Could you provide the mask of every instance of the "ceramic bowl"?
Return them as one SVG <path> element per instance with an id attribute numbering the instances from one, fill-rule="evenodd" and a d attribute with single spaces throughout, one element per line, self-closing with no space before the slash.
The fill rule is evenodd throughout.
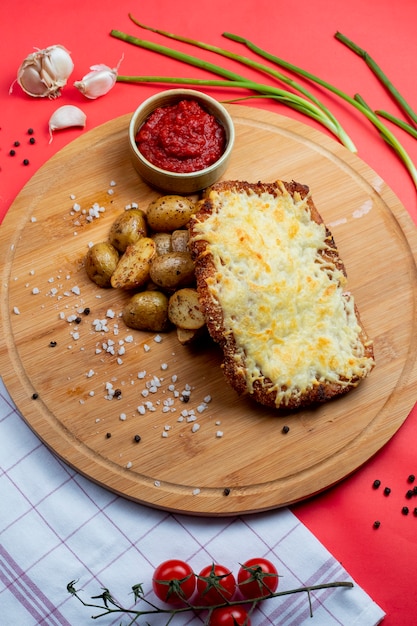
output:
<path id="1" fill-rule="evenodd" d="M 225 107 L 213 98 L 199 91 L 190 89 L 173 89 L 164 91 L 152 96 L 143 102 L 136 110 L 132 116 L 129 127 L 129 143 L 133 165 L 142 179 L 151 186 L 166 192 L 178 194 L 192 194 L 208 187 L 218 180 L 225 171 L 233 148 L 235 136 L 233 121 Z M 223 126 L 226 134 L 226 147 L 221 157 L 214 163 L 208 167 L 194 172 L 186 173 L 174 172 L 162 169 L 154 165 L 143 156 L 137 147 L 135 139 L 138 131 L 150 114 L 157 108 L 175 104 L 184 99 L 194 99 L 207 111 L 216 117 Z"/>

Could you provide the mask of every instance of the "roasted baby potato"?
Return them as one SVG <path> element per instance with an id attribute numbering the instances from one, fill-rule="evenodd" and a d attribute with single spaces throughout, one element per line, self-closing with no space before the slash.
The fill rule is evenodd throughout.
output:
<path id="1" fill-rule="evenodd" d="M 149 204 L 146 214 L 149 227 L 154 231 L 159 232 L 171 232 L 175 230 L 183 228 L 189 221 L 191 216 L 195 210 L 195 203 L 185 197 L 173 195 L 162 196 Z"/>
<path id="2" fill-rule="evenodd" d="M 156 251 L 157 255 L 165 254 L 172 251 L 172 247 L 171 234 L 164 232 L 159 232 L 151 235 L 151 238 L 155 241 L 156 247 Z"/>
<path id="3" fill-rule="evenodd" d="M 206 328 L 205 326 L 196 330 L 185 329 L 178 327 L 176 329 L 177 338 L 179 342 L 183 345 L 189 345 L 194 343 L 205 335 Z"/>
<path id="4" fill-rule="evenodd" d="M 178 328 L 186 330 L 196 330 L 202 328 L 205 324 L 205 319 L 200 307 L 197 289 L 189 288 L 180 289 L 170 296 L 168 307 L 168 316 L 171 322 Z"/>
<path id="5" fill-rule="evenodd" d="M 111 278 L 111 283 L 112 287 L 126 290 L 141 287 L 149 280 L 151 263 L 156 254 L 156 244 L 151 238 L 143 237 L 134 244 L 128 246 L 121 258 Z"/>
<path id="6" fill-rule="evenodd" d="M 188 250 L 189 233 L 188 230 L 176 230 L 172 232 L 171 239 L 172 250 L 175 252 L 187 252 Z"/>
<path id="7" fill-rule="evenodd" d="M 157 332 L 167 331 L 170 325 L 168 315 L 168 298 L 164 293 L 156 291 L 144 291 L 135 294 L 125 306 L 122 313 L 122 319 L 129 328 L 146 331 Z"/>
<path id="8" fill-rule="evenodd" d="M 182 287 L 191 285 L 195 282 L 194 265 L 190 253 L 186 252 L 172 252 L 159 256 L 155 256 L 152 261 L 150 269 L 150 277 L 153 282 L 161 288 L 170 291 Z"/>
<path id="9" fill-rule="evenodd" d="M 116 268 L 119 261 L 119 254 L 115 247 L 107 241 L 95 244 L 89 248 L 85 258 L 85 267 L 88 277 L 99 286 L 104 288 L 111 287 L 111 278 Z"/>
<path id="10" fill-rule="evenodd" d="M 139 209 L 128 209 L 117 218 L 111 227 L 109 235 L 109 241 L 116 249 L 123 253 L 129 245 L 136 243 L 140 238 L 147 235 L 147 225 L 145 213 Z"/>

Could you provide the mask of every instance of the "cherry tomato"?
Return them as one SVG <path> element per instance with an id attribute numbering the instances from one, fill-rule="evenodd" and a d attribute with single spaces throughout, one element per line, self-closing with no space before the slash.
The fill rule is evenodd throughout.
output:
<path id="1" fill-rule="evenodd" d="M 251 622 L 247 612 L 242 606 L 227 606 L 215 609 L 214 609 L 210 617 L 209 626 L 251 626 Z"/>
<path id="2" fill-rule="evenodd" d="M 238 572 L 238 587 L 244 598 L 253 599 L 268 596 L 271 592 L 275 592 L 278 586 L 278 573 L 274 564 L 270 561 L 264 558 L 252 558 L 243 563 Z"/>
<path id="3" fill-rule="evenodd" d="M 202 569 L 197 578 L 197 587 L 201 602 L 206 606 L 211 606 L 221 604 L 226 601 L 230 601 L 236 590 L 236 581 L 234 576 L 229 569 L 219 564 L 212 564 Z"/>
<path id="4" fill-rule="evenodd" d="M 170 559 L 160 564 L 154 571 L 152 582 L 154 592 L 159 599 L 170 604 L 180 604 L 185 600 L 189 600 L 194 593 L 196 585 L 195 575 L 190 565 L 181 560 L 175 559 Z"/>

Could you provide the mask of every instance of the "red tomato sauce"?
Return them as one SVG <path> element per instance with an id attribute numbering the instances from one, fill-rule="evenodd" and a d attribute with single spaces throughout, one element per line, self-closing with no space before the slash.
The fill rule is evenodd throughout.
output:
<path id="1" fill-rule="evenodd" d="M 196 100 L 182 100 L 176 104 L 157 108 L 147 119 L 138 132 L 136 138 L 136 143 L 139 150 L 146 159 L 159 168 L 173 172 L 186 173 L 197 171 L 206 168 L 218 160 L 225 150 L 226 142 L 226 136 L 224 128 L 215 117 L 203 109 Z"/>

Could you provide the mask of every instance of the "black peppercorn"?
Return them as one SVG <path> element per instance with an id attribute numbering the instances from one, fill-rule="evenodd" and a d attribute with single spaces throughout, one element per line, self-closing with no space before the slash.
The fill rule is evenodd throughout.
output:
<path id="1" fill-rule="evenodd" d="M 33 128 L 29 128 L 27 132 L 29 135 L 33 135 L 34 133 L 34 132 Z"/>
<path id="2" fill-rule="evenodd" d="M 375 522 L 374 520 L 373 527 L 375 528 L 379 528 L 381 524 L 382 523 L 378 520 L 376 520 Z"/>
<path id="3" fill-rule="evenodd" d="M 35 144 L 36 141 L 34 137 L 32 137 L 29 139 L 29 143 L 31 144 Z"/>
<path id="4" fill-rule="evenodd" d="M 27 166 L 28 164 L 29 166 L 29 161 L 28 159 L 24 159 L 23 161 L 23 165 Z"/>
<path id="5" fill-rule="evenodd" d="M 384 495 L 388 496 L 391 492 L 391 489 L 389 487 L 385 487 L 384 490 Z"/>
<path id="6" fill-rule="evenodd" d="M 81 317 L 77 317 L 74 321 L 76 324 L 80 324 L 82 320 L 81 321 Z"/>
<path id="7" fill-rule="evenodd" d="M 20 146 L 20 142 L 19 141 L 15 141 L 13 145 L 16 147 Z"/>
<path id="8" fill-rule="evenodd" d="M 190 398 L 190 396 L 188 395 L 182 395 L 181 397 L 181 401 L 185 403 L 189 402 Z"/>
<path id="9" fill-rule="evenodd" d="M 412 490 L 408 490 L 406 493 L 406 497 L 407 499 L 411 499 L 414 495 L 414 491 Z"/>
<path id="10" fill-rule="evenodd" d="M 57 342 L 53 340 L 51 342 L 50 340 L 49 346 L 51 347 L 55 347 L 57 346 Z"/>
<path id="11" fill-rule="evenodd" d="M 402 509 L 402 514 L 404 515 L 408 515 L 409 511 L 409 508 L 406 506 L 405 505 Z"/>
<path id="12" fill-rule="evenodd" d="M 83 312 L 85 316 L 86 315 L 89 315 L 90 313 L 90 308 L 88 307 L 86 307 Z"/>
<path id="13" fill-rule="evenodd" d="M 228 488 L 224 488 L 223 493 L 224 496 L 228 496 L 230 493 L 230 489 Z"/>
<path id="14" fill-rule="evenodd" d="M 285 434 L 287 434 L 289 432 L 290 428 L 288 425 L 284 425 L 282 429 L 282 433 Z"/>
<path id="15" fill-rule="evenodd" d="M 409 478 L 407 479 L 409 483 L 413 483 L 415 480 L 415 475 L 411 474 L 407 477 Z"/>
<path id="16" fill-rule="evenodd" d="M 140 434 L 139 436 L 137 433 L 134 437 L 134 441 L 137 443 L 139 443 L 141 440 Z"/>
<path id="17" fill-rule="evenodd" d="M 111 438 L 111 433 L 109 432 L 106 433 L 106 437 L 107 439 Z"/>
<path id="18" fill-rule="evenodd" d="M 417 516 L 417 507 L 415 508 L 414 508 L 413 512 L 414 516 Z"/>
<path id="19" fill-rule="evenodd" d="M 373 482 L 373 487 L 374 489 L 378 489 L 380 487 L 381 483 L 381 481 L 377 479 Z"/>
<path id="20" fill-rule="evenodd" d="M 114 392 L 114 397 L 116 398 L 120 398 L 122 394 L 122 391 L 120 389 L 116 389 Z"/>
<path id="21" fill-rule="evenodd" d="M 38 393 L 34 392 L 32 395 L 32 399 L 36 400 L 38 397 Z"/>
<path id="22" fill-rule="evenodd" d="M 9 151 L 9 155 L 11 156 L 15 156 L 16 152 L 14 149 L 12 149 Z"/>

